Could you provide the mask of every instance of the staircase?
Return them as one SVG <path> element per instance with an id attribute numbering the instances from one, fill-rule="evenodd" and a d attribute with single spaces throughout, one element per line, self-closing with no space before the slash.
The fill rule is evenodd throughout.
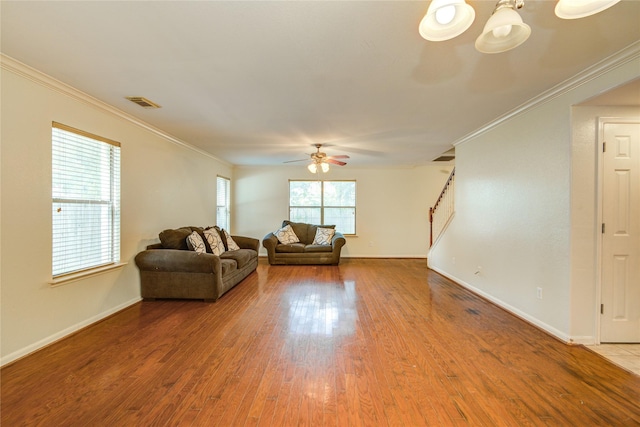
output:
<path id="1" fill-rule="evenodd" d="M 443 189 L 433 207 L 429 208 L 430 236 L 430 249 L 439 238 L 451 219 L 455 211 L 454 199 L 455 177 L 455 168 L 454 168 L 445 184 Z"/>

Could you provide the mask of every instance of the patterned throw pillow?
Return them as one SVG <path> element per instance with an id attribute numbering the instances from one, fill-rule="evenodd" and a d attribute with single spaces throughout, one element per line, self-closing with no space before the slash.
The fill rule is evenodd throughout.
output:
<path id="1" fill-rule="evenodd" d="M 201 253 L 205 253 L 206 251 L 205 243 L 199 234 L 194 230 L 186 239 L 188 249 L 194 251 L 199 254 Z"/>
<path id="2" fill-rule="evenodd" d="M 313 245 L 330 245 L 333 237 L 335 233 L 335 229 L 331 228 L 324 228 L 318 227 L 314 238 Z"/>
<path id="3" fill-rule="evenodd" d="M 221 236 L 215 228 L 212 228 L 204 230 L 204 234 L 207 241 L 212 250 L 213 254 L 218 256 L 225 252 L 225 248 Z"/>
<path id="4" fill-rule="evenodd" d="M 285 226 L 278 230 L 273 233 L 281 244 L 288 244 L 297 243 L 300 241 L 298 237 L 293 230 L 291 226 L 288 224 Z"/>
<path id="5" fill-rule="evenodd" d="M 218 233 L 223 243 L 225 250 L 223 251 L 227 251 L 228 250 L 228 246 L 224 235 L 222 229 L 216 225 L 212 227 L 207 227 L 215 229 Z"/>
<path id="6" fill-rule="evenodd" d="M 227 244 L 228 250 L 231 251 L 239 250 L 240 248 L 230 235 L 226 230 L 222 229 L 222 231 L 224 234 Z"/>

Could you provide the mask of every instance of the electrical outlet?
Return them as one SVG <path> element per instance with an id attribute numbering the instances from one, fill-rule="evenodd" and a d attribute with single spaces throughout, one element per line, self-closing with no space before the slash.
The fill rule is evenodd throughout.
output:
<path id="1" fill-rule="evenodd" d="M 542 289 L 541 287 L 537 287 L 536 294 L 536 295 L 538 299 L 542 299 L 543 298 L 542 293 Z"/>

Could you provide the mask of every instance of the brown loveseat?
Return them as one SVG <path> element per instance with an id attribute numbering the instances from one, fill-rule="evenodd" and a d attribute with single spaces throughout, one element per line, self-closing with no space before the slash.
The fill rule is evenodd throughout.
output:
<path id="1" fill-rule="evenodd" d="M 184 227 L 179 229 L 163 231 L 160 235 L 161 243 L 150 245 L 135 257 L 135 261 L 140 271 L 141 293 L 144 300 L 153 300 L 158 298 L 202 299 L 210 302 L 215 301 L 256 269 L 258 262 L 259 239 L 239 236 L 231 236 L 241 249 L 235 250 L 227 250 L 218 256 L 211 253 L 207 244 L 207 253 L 198 253 L 188 248 L 186 239 L 193 230 L 201 234 L 205 231 L 199 227 Z"/>
<path id="2" fill-rule="evenodd" d="M 341 232 L 336 231 L 331 240 L 330 244 L 320 245 L 312 245 L 318 228 L 335 228 L 335 226 L 314 225 L 303 223 L 297 223 L 286 220 L 282 222 L 282 228 L 289 224 L 300 241 L 296 243 L 282 244 L 273 232 L 267 234 L 263 240 L 263 246 L 267 249 L 268 260 L 270 265 L 285 264 L 296 264 L 300 265 L 309 264 L 317 264 L 338 265 L 340 261 L 341 248 L 346 244 L 346 240 Z"/>

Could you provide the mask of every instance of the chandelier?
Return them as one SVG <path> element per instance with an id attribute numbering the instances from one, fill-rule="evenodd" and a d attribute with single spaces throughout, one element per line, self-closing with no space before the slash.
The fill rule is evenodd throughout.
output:
<path id="1" fill-rule="evenodd" d="M 496 5 L 492 14 L 486 23 L 482 33 L 476 40 L 475 46 L 478 51 L 485 53 L 500 53 L 514 48 L 527 41 L 532 29 L 524 23 L 517 10 L 523 7 L 525 0 L 499 0 Z M 463 0 L 432 0 L 426 14 L 419 24 L 419 34 L 428 41 L 442 41 L 451 39 L 465 32 L 471 25 L 475 18 L 475 10 Z M 562 19 L 576 19 L 592 15 L 602 11 L 618 3 L 621 0 L 559 0 L 555 8 L 555 14 Z"/>

